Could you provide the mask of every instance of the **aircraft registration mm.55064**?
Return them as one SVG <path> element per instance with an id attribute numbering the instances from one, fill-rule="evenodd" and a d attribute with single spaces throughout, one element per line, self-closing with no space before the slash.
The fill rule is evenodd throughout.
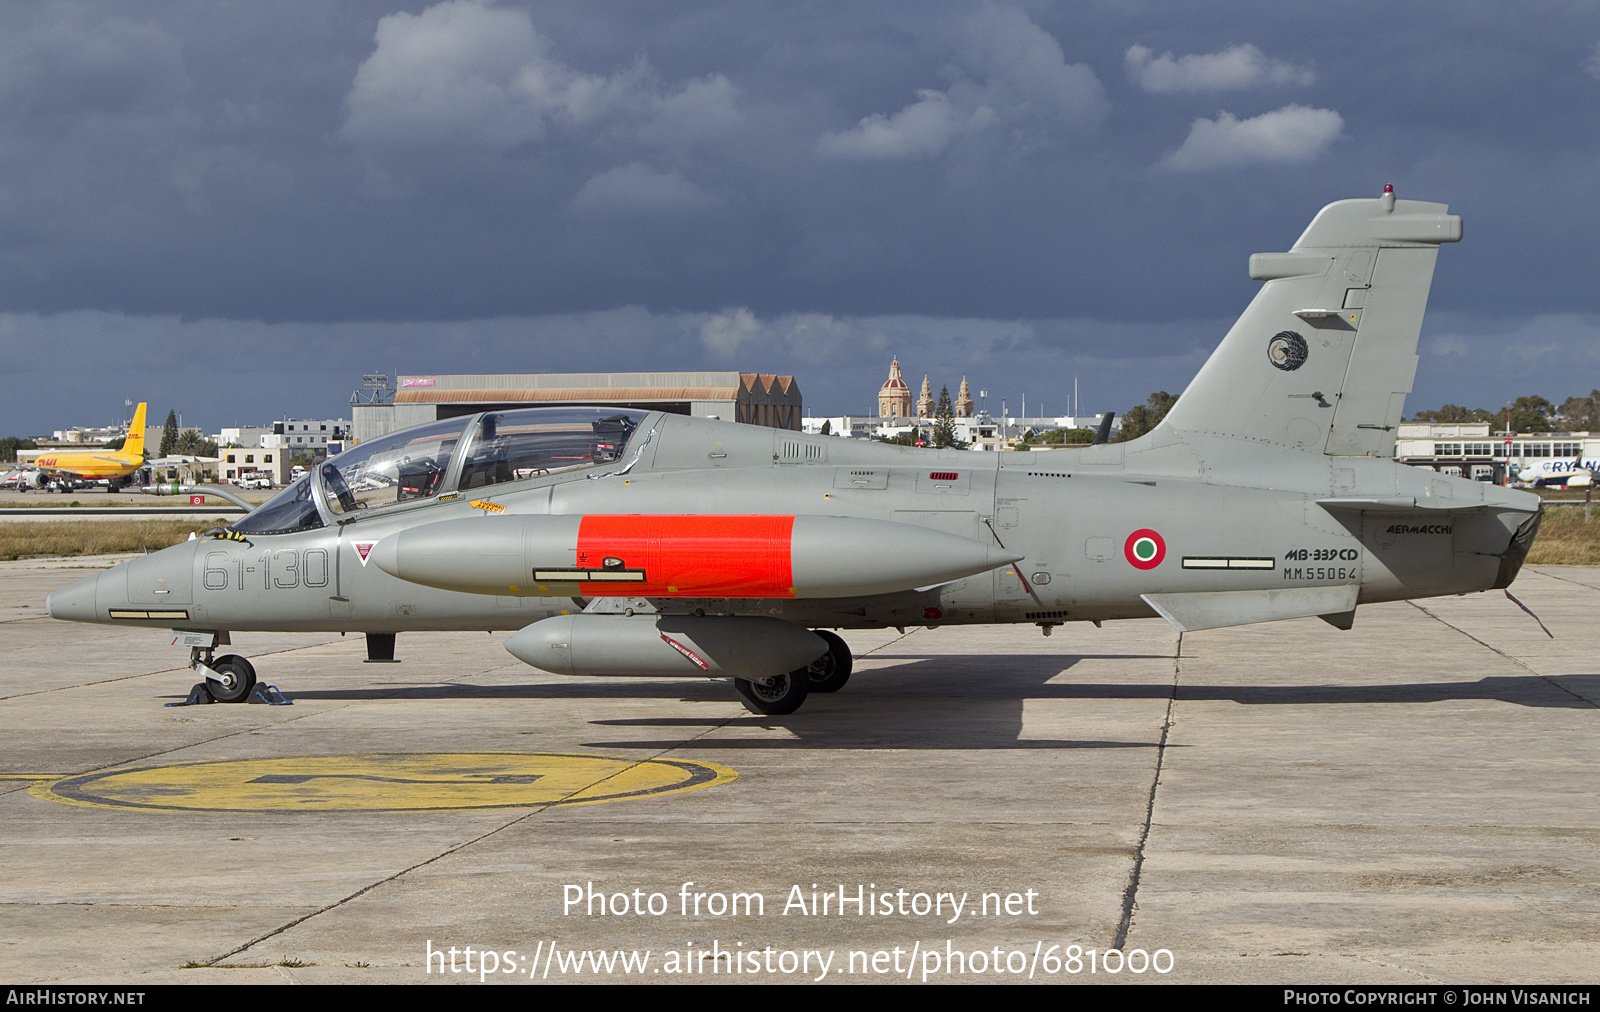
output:
<path id="1" fill-rule="evenodd" d="M 1186 631 L 1314 615 L 1348 630 L 1360 604 L 1507 587 L 1516 576 L 1537 530 L 1541 509 L 1535 495 L 1397 464 L 1392 456 L 1439 244 L 1459 240 L 1462 221 L 1441 204 L 1396 200 L 1388 187 L 1380 198 L 1339 201 L 1322 209 L 1289 251 L 1251 256 L 1250 275 L 1265 284 L 1161 424 L 1139 439 L 1040 454 L 917 449 L 639 410 L 556 408 L 504 410 L 440 420 L 370 440 L 332 459 L 229 528 L 119 566 L 50 595 L 48 612 L 57 619 L 178 629 L 215 699 L 245 699 L 255 675 L 247 659 L 212 652 L 239 629 L 366 632 L 370 657 L 392 656 L 394 633 L 416 630 L 514 630 L 505 647 L 520 660 L 551 672 L 579 675 L 730 677 L 752 711 L 791 713 L 810 692 L 839 690 L 850 674 L 851 652 L 833 630 L 977 623 L 1055 624 L 1157 616 Z"/>
<path id="2" fill-rule="evenodd" d="M 145 438 L 146 402 L 140 402 L 136 409 L 123 446 L 118 450 L 44 452 L 31 463 L 32 470 L 24 483 L 29 487 L 44 489 L 54 484 L 67 491 L 73 482 L 105 480 L 111 491 L 119 491 L 145 463 L 143 453 Z"/>

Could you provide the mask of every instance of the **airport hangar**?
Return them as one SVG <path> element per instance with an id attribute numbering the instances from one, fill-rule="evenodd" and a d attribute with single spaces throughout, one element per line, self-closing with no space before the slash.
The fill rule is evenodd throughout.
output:
<path id="1" fill-rule="evenodd" d="M 799 431 L 803 412 L 801 392 L 792 376 L 734 372 L 638 372 L 620 373 L 398 375 L 394 387 L 363 400 L 359 393 L 352 397 L 352 431 L 357 443 L 409 426 L 477 412 L 539 406 L 596 405 L 626 407 L 713 418 Z"/>

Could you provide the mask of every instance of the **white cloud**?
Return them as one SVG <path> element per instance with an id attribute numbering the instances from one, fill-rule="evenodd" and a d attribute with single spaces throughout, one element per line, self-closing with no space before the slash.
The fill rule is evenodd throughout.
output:
<path id="1" fill-rule="evenodd" d="M 919 101 L 890 116 L 872 114 L 862 119 L 857 126 L 849 130 L 825 134 L 817 143 L 816 152 L 827 157 L 864 160 L 934 157 L 942 153 L 963 123 L 963 117 L 953 109 L 947 94 L 934 90 L 918 91 Z"/>
<path id="2" fill-rule="evenodd" d="M 836 366 L 857 361 L 864 352 L 880 352 L 886 345 L 882 334 L 869 324 L 864 325 L 853 319 L 818 313 L 789 314 L 764 321 L 747 308 L 740 307 L 709 316 L 700 326 L 700 341 L 705 348 L 724 357 L 778 357 L 811 366 Z"/>
<path id="3" fill-rule="evenodd" d="M 742 307 L 719 314 L 714 314 L 700 326 L 700 338 L 703 345 L 714 353 L 727 356 L 736 353 L 745 345 L 758 337 L 762 331 L 762 325 L 748 308 Z"/>
<path id="4" fill-rule="evenodd" d="M 622 215 L 646 213 L 667 213 L 696 211 L 716 204 L 718 199 L 686 179 L 676 170 L 661 172 L 638 161 L 608 170 L 588 180 L 575 196 L 571 206 L 575 213 L 590 215 Z"/>
<path id="5" fill-rule="evenodd" d="M 782 321 L 782 339 L 797 360 L 808 365 L 817 365 L 858 360 L 864 352 L 883 350 L 884 340 L 881 335 L 868 329 L 859 328 L 851 320 L 820 313 L 804 313 L 790 316 Z"/>
<path id="6" fill-rule="evenodd" d="M 1076 129 L 1091 129 L 1099 124 L 1109 109 L 1101 82 L 1087 64 L 1068 64 L 1059 42 L 1018 8 L 989 6 L 967 19 L 956 61 L 967 65 L 989 88 L 985 100 L 1003 113 L 1043 114 L 1062 119 Z"/>
<path id="7" fill-rule="evenodd" d="M 346 101 L 345 138 L 360 142 L 423 144 L 463 141 L 491 150 L 506 151 L 543 138 L 551 128 L 589 126 L 613 116 L 631 124 L 642 139 L 680 143 L 723 133 L 741 123 L 735 87 L 719 73 L 672 91 L 663 89 L 644 60 L 608 76 L 577 71 L 553 56 L 547 39 L 537 31 L 526 11 L 498 9 L 481 0 L 448 0 L 414 15 L 403 12 L 383 17 L 378 24 L 375 49 L 358 70 Z"/>
<path id="8" fill-rule="evenodd" d="M 1197 119 L 1184 143 L 1161 163 L 1167 168 L 1182 171 L 1228 168 L 1258 163 L 1298 163 L 1315 159 L 1342 132 L 1343 120 L 1337 111 L 1291 105 L 1241 121 L 1224 110 L 1215 120 Z"/>
<path id="9" fill-rule="evenodd" d="M 745 306 L 706 316 L 683 314 L 676 319 L 697 320 L 701 347 L 719 356 L 782 363 L 785 369 L 799 365 L 818 368 L 856 367 L 867 357 L 874 372 L 878 367 L 875 356 L 881 356 L 884 368 L 896 350 L 915 349 L 917 360 L 979 364 L 1012 355 L 1018 347 L 1031 346 L 1035 340 L 1032 322 L 910 315 L 849 317 L 822 313 L 791 313 L 761 319 Z"/>
<path id="10" fill-rule="evenodd" d="M 918 101 L 893 114 L 875 113 L 864 117 L 852 129 L 825 133 L 814 148 L 823 157 L 862 160 L 917 159 L 939 157 L 958 137 L 976 135 L 999 123 L 1026 123 L 1047 131 L 1060 125 L 1077 131 L 1097 127 L 1108 109 L 1102 84 L 1085 64 L 1068 64 L 1058 42 L 1019 10 L 1007 7 L 987 7 L 963 22 L 959 37 L 953 44 L 951 72 L 959 79 L 947 90 L 922 89 L 916 92 Z"/>
<path id="11" fill-rule="evenodd" d="M 724 136 L 740 128 L 744 122 L 744 116 L 737 106 L 738 90 L 723 74 L 713 74 L 706 78 L 689 82 L 673 94 L 652 96 L 649 101 L 651 119 L 640 132 L 644 139 L 669 146 L 695 140 Z"/>
<path id="12" fill-rule="evenodd" d="M 1156 58 L 1151 49 L 1141 45 L 1130 46 L 1125 55 L 1125 66 L 1129 78 L 1148 92 L 1161 93 L 1229 90 L 1272 85 L 1310 85 L 1316 80 L 1313 69 L 1270 59 L 1253 44 L 1246 43 L 1212 54 L 1188 54 L 1177 58 L 1169 51 Z"/>

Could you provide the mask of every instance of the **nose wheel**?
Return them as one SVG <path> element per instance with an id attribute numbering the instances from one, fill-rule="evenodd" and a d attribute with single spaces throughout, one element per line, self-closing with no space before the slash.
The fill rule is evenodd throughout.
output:
<path id="1" fill-rule="evenodd" d="M 230 654 L 213 658 L 211 647 L 195 646 L 191 648 L 190 668 L 205 678 L 204 684 L 207 692 L 216 703 L 237 703 L 245 701 L 256 684 L 256 673 L 250 662 L 242 656 Z"/>
<path id="2" fill-rule="evenodd" d="M 224 655 L 209 666 L 221 677 L 215 680 L 208 677 L 207 686 L 215 701 L 223 703 L 238 703 L 247 699 L 256 682 L 256 674 L 248 659 L 238 655 Z"/>

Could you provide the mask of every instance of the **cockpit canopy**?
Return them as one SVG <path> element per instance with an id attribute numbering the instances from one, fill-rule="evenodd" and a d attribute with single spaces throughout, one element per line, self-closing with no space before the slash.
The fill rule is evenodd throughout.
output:
<path id="1" fill-rule="evenodd" d="M 286 533 L 322 527 L 326 519 L 432 498 L 446 491 L 467 491 L 619 462 L 647 411 L 610 408 L 529 408 L 494 412 L 428 423 L 369 440 L 327 461 L 230 528 L 244 534 Z"/>

